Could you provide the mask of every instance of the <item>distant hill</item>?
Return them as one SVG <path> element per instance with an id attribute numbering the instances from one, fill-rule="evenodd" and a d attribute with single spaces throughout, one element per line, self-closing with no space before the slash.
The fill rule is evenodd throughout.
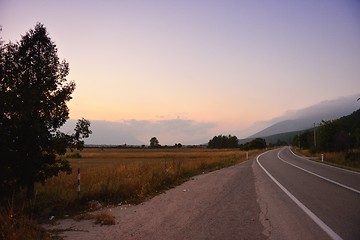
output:
<path id="1" fill-rule="evenodd" d="M 294 132 L 312 128 L 314 123 L 319 124 L 323 120 L 330 120 L 337 119 L 346 115 L 348 115 L 360 108 L 360 101 L 357 101 L 357 99 L 360 94 L 351 96 L 344 97 L 333 100 L 325 101 L 315 105 L 299 110 L 294 111 L 290 111 L 280 117 L 273 120 L 274 123 L 270 126 L 254 134 L 249 137 L 251 139 L 259 137 L 265 137 L 283 133 Z"/>
<path id="2" fill-rule="evenodd" d="M 308 130 L 309 129 L 305 129 L 305 130 L 296 131 L 281 133 L 268 136 L 260 137 L 264 139 L 265 139 L 267 144 L 275 144 L 279 141 L 290 143 L 296 135 L 299 135 Z M 241 139 L 239 140 L 239 144 L 243 144 L 249 142 L 256 138 L 247 138 L 245 139 Z"/>

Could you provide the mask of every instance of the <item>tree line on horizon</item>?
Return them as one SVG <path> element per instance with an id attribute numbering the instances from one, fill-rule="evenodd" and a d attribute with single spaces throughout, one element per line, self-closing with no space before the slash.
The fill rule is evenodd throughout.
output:
<path id="1" fill-rule="evenodd" d="M 229 136 L 223 135 L 217 135 L 219 136 L 215 136 L 210 140 L 209 141 L 207 147 L 210 148 L 216 148 L 220 149 L 225 148 L 239 148 L 242 150 L 263 149 L 265 149 L 267 146 L 266 140 L 262 138 L 257 138 L 243 144 L 239 144 L 239 140 L 236 136 L 228 135 Z"/>
<path id="2" fill-rule="evenodd" d="M 294 137 L 292 144 L 306 149 L 310 149 L 314 152 L 319 152 L 324 151 L 328 152 L 343 151 L 348 151 L 352 149 L 360 149 L 360 109 L 359 109 L 351 114 L 340 118 L 335 120 L 322 121 L 319 126 L 314 129 L 310 129 L 299 135 Z"/>

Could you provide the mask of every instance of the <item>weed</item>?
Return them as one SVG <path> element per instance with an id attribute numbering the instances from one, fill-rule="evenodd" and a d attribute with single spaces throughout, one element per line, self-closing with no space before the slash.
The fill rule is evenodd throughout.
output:
<path id="1" fill-rule="evenodd" d="M 115 217 L 109 214 L 105 213 L 101 213 L 95 216 L 96 221 L 95 222 L 96 224 L 107 225 L 115 225 Z"/>

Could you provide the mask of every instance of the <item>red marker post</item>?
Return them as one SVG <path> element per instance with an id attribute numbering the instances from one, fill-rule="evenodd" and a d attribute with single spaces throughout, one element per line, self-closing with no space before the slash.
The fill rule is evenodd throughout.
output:
<path id="1" fill-rule="evenodd" d="M 78 168 L 78 175 L 77 186 L 78 200 L 80 197 L 80 168 Z"/>

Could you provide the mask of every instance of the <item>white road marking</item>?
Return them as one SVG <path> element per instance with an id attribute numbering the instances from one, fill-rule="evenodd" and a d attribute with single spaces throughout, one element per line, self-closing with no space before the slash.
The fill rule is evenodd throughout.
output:
<path id="1" fill-rule="evenodd" d="M 284 148 L 278 152 L 277 156 L 281 161 L 301 170 L 313 175 L 329 182 L 344 188 L 354 192 L 360 194 L 360 191 L 351 187 L 345 185 L 330 179 L 322 176 L 320 175 L 305 169 L 298 166 L 285 160 L 280 157 L 280 152 L 283 151 Z"/>
<path id="2" fill-rule="evenodd" d="M 259 161 L 259 157 L 263 155 L 268 152 L 268 151 L 257 156 L 256 160 L 258 164 L 269 177 L 277 184 L 284 193 L 290 197 L 290 199 L 294 201 L 310 218 L 334 240 L 342 240 L 342 238 L 336 233 L 319 218 L 312 212 L 302 203 L 293 195 L 283 186 L 263 167 Z"/>

